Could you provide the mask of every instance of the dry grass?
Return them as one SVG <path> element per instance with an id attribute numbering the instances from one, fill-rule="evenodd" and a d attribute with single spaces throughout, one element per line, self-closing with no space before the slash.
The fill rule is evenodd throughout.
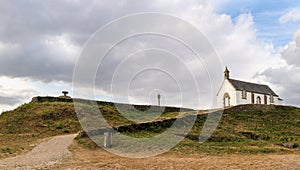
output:
<path id="1" fill-rule="evenodd" d="M 46 102 L 42 103 L 33 103 L 25 104 L 15 109 L 15 110 L 6 112 L 1 114 L 0 119 L 0 158 L 11 157 L 19 154 L 24 153 L 32 149 L 42 139 L 53 136 L 62 134 L 78 132 L 81 128 L 76 116 L 72 103 L 54 102 L 51 103 Z"/>
<path id="2" fill-rule="evenodd" d="M 44 137 L 33 135 L 35 134 L 0 134 L 0 159 L 9 157 L 13 157 L 18 155 L 23 154 L 29 151 L 35 147 L 38 143 L 42 142 Z"/>
<path id="3" fill-rule="evenodd" d="M 273 107 L 264 110 L 264 106 L 257 108 L 250 106 L 241 106 L 225 112 L 218 127 L 208 142 L 199 145 L 198 138 L 206 119 L 206 115 L 199 115 L 192 130 L 184 140 L 171 150 L 171 153 L 182 155 L 196 154 L 217 155 L 238 153 L 241 154 L 290 153 L 298 152 L 300 149 L 287 149 L 279 145 L 287 143 L 294 143 L 300 145 L 300 129 L 299 125 L 300 119 L 300 109 L 291 107 Z M 72 103 L 64 102 L 44 102 L 42 103 L 33 103 L 25 104 L 12 111 L 4 113 L 0 116 L 0 158 L 8 157 L 29 151 L 40 139 L 52 136 L 68 133 L 75 133 L 82 129 L 79 123 Z M 98 106 L 103 115 L 110 124 L 114 126 L 126 125 L 134 123 L 132 120 L 127 120 L 114 106 Z M 127 135 L 139 138 L 153 136 L 163 131 L 167 128 L 157 123 L 156 125 L 150 126 L 145 130 L 137 129 L 132 132 L 121 132 Z M 82 146 L 95 149 L 97 147 L 88 139 L 79 139 L 78 141 Z M 178 116 L 178 112 L 166 112 L 155 119 L 168 119 Z M 145 112 L 143 116 L 135 112 L 131 114 L 135 117 L 141 116 L 146 119 L 150 112 Z M 83 110 L 90 109 L 88 105 L 83 104 Z"/>
<path id="4" fill-rule="evenodd" d="M 263 155 L 259 154 L 253 155 L 246 155 L 234 154 L 218 156 L 215 156 L 199 154 L 180 155 L 170 152 L 154 157 L 134 159 L 130 158 L 122 157 L 108 153 L 108 152 L 102 149 L 92 150 L 83 148 L 75 142 L 70 148 L 70 149 L 73 154 L 73 158 L 68 160 L 61 164 L 51 168 L 52 169 L 125 169 L 298 169 L 300 166 L 300 155 L 294 154 L 273 154 Z"/>

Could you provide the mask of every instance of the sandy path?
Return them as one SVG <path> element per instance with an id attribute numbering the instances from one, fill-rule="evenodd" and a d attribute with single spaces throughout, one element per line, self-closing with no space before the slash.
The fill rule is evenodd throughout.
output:
<path id="1" fill-rule="evenodd" d="M 183 169 L 189 170 L 210 169 L 241 170 L 255 169 L 264 170 L 276 169 L 289 170 L 300 170 L 300 154 L 280 154 L 238 155 L 238 154 L 214 156 L 197 154 L 193 155 L 184 155 L 170 154 L 168 153 L 154 157 L 135 159 L 120 157 L 109 153 L 101 149 L 95 150 L 96 151 L 80 148 L 82 147 L 72 148 L 73 152 L 72 158 L 51 168 L 61 170 L 67 169 L 72 170 L 84 169 L 90 170 L 97 169 L 110 170 L 110 169 L 114 170 L 118 169 L 123 170 L 131 169 L 135 170 L 144 169 L 163 170 L 167 169 L 174 170 Z"/>
<path id="2" fill-rule="evenodd" d="M 72 143 L 77 134 L 72 134 L 70 135 L 58 136 L 54 137 L 47 141 L 43 142 L 39 144 L 31 151 L 23 155 L 18 156 L 1 160 L 0 161 L 0 169 L 28 169 L 48 167 L 58 163 L 64 158 L 71 156 L 71 154 L 68 148 Z"/>

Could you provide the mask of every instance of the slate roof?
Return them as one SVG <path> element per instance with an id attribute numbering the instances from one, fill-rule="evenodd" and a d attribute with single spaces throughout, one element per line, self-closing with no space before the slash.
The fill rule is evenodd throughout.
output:
<path id="1" fill-rule="evenodd" d="M 233 85 L 236 90 L 245 90 L 249 92 L 253 92 L 263 94 L 269 94 L 267 95 L 272 94 L 274 96 L 278 96 L 269 86 L 261 84 L 257 84 L 248 82 L 240 81 L 241 80 L 228 79 L 231 84 Z"/>

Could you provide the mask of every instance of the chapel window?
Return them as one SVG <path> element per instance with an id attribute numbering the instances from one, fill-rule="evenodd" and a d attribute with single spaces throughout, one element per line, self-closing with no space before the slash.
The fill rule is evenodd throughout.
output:
<path id="1" fill-rule="evenodd" d="M 247 94 L 246 90 L 242 90 L 242 99 L 247 99 Z"/>
<path id="2" fill-rule="evenodd" d="M 270 103 L 274 103 L 274 96 L 272 95 L 270 95 Z"/>

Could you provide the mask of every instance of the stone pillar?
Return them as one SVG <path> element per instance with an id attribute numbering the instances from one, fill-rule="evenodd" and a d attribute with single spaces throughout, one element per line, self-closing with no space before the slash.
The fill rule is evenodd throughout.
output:
<path id="1" fill-rule="evenodd" d="M 62 91 L 62 92 L 65 98 L 66 96 L 67 98 L 68 91 Z"/>
<path id="2" fill-rule="evenodd" d="M 112 132 L 104 132 L 104 147 L 107 148 L 111 148 L 112 146 Z"/>

